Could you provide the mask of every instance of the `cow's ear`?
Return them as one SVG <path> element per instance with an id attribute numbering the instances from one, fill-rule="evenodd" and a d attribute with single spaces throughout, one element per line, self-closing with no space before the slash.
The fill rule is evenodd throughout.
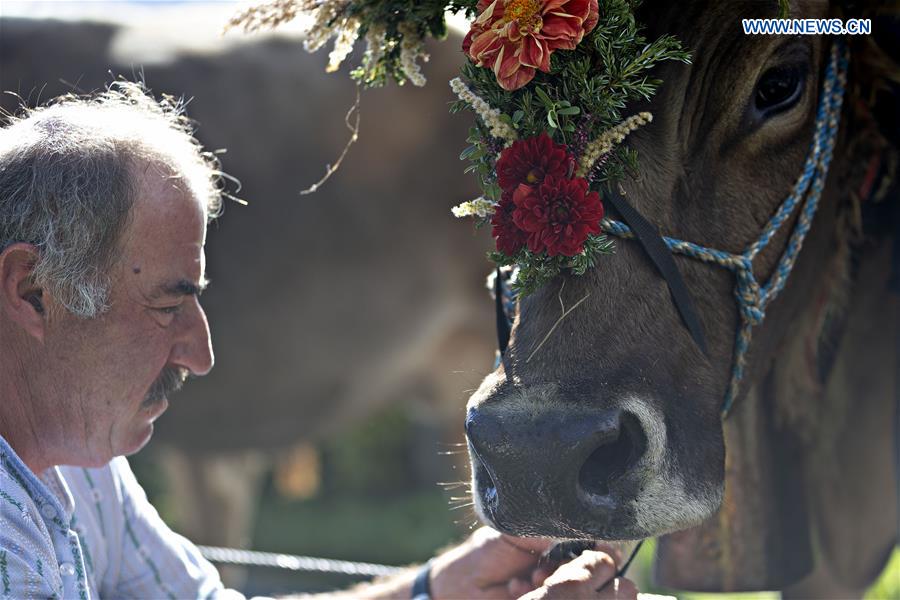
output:
<path id="1" fill-rule="evenodd" d="M 34 282 L 34 267 L 39 256 L 37 248 L 31 244 L 15 243 L 5 248 L 0 255 L 0 310 L 4 319 L 18 326 L 26 333 L 40 342 L 43 342 L 46 325 L 46 315 L 42 288 Z"/>

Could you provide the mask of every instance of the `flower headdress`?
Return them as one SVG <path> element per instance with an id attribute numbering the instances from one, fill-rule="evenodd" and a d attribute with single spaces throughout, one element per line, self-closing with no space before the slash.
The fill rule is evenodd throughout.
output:
<path id="1" fill-rule="evenodd" d="M 601 232 L 603 187 L 636 170 L 636 153 L 619 144 L 633 130 L 649 122 L 653 115 L 642 113 L 625 117 L 621 112 L 630 100 L 650 99 L 660 82 L 647 77 L 648 70 L 663 59 L 689 60 L 678 41 L 667 35 L 648 43 L 635 23 L 634 10 L 640 0 L 482 0 L 436 1 L 395 0 L 277 0 L 237 15 L 231 23 L 252 30 L 274 25 L 303 14 L 310 20 L 306 49 L 315 50 L 331 37 L 337 38 L 328 69 L 337 68 L 359 37 L 368 40 L 362 63 L 351 75 L 365 85 L 382 85 L 389 77 L 419 85 L 425 82 L 416 60 L 428 58 L 422 49 L 426 36 L 441 37 L 446 33 L 446 12 L 464 12 L 473 21 L 461 47 L 469 59 L 451 85 L 458 98 L 451 111 L 473 110 L 477 117 L 461 156 L 480 180 L 482 196 L 452 209 L 457 217 L 474 217 L 479 225 L 490 225 L 497 248 L 489 257 L 499 265 L 517 265 L 519 270 L 515 285 L 525 295 L 565 270 L 580 275 L 593 265 L 598 254 L 611 251 L 611 244 Z"/>

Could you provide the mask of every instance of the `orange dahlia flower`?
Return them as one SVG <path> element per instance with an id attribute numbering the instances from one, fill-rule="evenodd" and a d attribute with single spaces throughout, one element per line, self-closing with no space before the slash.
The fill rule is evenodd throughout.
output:
<path id="1" fill-rule="evenodd" d="M 549 73 L 550 56 L 553 51 L 559 49 L 572 50 L 580 43 L 584 35 L 595 28 L 599 18 L 598 0 L 479 0 L 477 7 L 479 14 L 463 42 L 463 50 L 478 66 L 492 68 L 501 87 L 510 91 L 518 89 L 531 81 L 538 69 Z"/>

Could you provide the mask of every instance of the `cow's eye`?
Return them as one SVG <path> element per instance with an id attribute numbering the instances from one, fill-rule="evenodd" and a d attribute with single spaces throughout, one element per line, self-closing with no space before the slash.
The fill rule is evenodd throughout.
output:
<path id="1" fill-rule="evenodd" d="M 763 116 L 768 117 L 793 107 L 800 98 L 803 87 L 804 73 L 802 67 L 795 65 L 785 65 L 771 68 L 764 72 L 759 81 L 756 88 L 755 103 L 756 108 Z"/>

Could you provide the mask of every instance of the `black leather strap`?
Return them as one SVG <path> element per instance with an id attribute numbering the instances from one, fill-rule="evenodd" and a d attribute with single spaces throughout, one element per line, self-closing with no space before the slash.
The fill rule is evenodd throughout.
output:
<path id="1" fill-rule="evenodd" d="M 702 324 L 698 317 L 690 294 L 669 249 L 656 228 L 648 221 L 618 193 L 611 191 L 605 195 L 624 221 L 631 229 L 651 260 L 667 283 L 677 309 L 691 336 L 704 355 L 709 356 Z"/>
<path id="2" fill-rule="evenodd" d="M 430 560 L 422 566 L 415 579 L 413 584 L 411 596 L 412 600 L 432 600 L 430 588 L 430 574 L 432 561 Z"/>
<path id="3" fill-rule="evenodd" d="M 494 287 L 497 337 L 498 339 L 498 345 L 501 355 L 505 354 L 507 348 L 509 343 L 511 332 L 511 325 L 504 309 L 504 286 L 503 275 L 498 267 L 495 274 Z"/>

